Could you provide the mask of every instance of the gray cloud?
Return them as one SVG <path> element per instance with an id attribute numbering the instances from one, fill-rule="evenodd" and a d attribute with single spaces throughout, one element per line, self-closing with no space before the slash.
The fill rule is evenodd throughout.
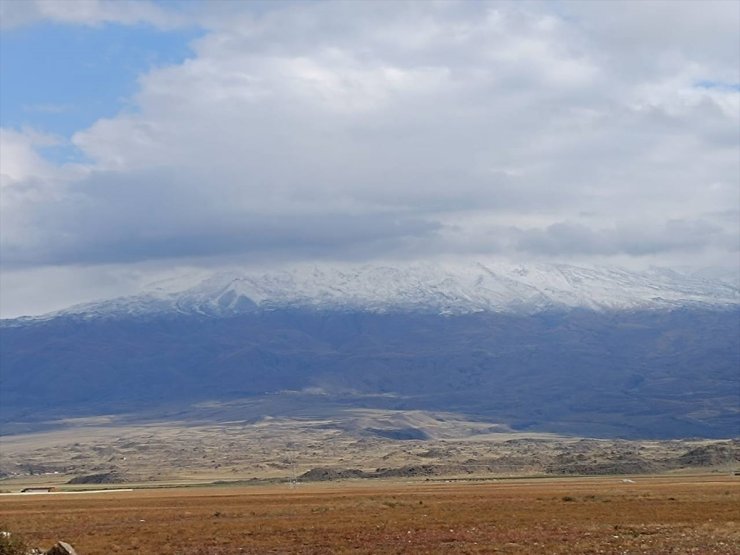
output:
<path id="1" fill-rule="evenodd" d="M 434 234 L 441 225 L 408 213 L 396 211 L 368 210 L 355 214 L 325 210 L 314 212 L 286 207 L 271 212 L 239 206 L 230 209 L 221 199 L 212 199 L 201 186 L 184 192 L 179 182 L 161 173 L 140 172 L 126 175 L 102 173 L 72 184 L 60 200 L 35 202 L 25 227 L 46 230 L 38 235 L 26 234 L 21 244 L 3 247 L 3 258 L 7 266 L 50 264 L 79 264 L 129 262 L 148 260 L 231 255 L 264 255 L 271 252 L 277 257 L 302 258 L 331 255 L 352 258 L 361 253 L 371 255 L 398 247 L 407 240 Z"/>
<path id="2" fill-rule="evenodd" d="M 641 224 L 621 225 L 608 229 L 593 229 L 583 225 L 564 222 L 551 225 L 544 229 L 512 230 L 512 238 L 518 250 L 540 254 L 569 256 L 570 255 L 614 255 L 623 254 L 640 257 L 675 251 L 690 252 L 700 251 L 712 245 L 721 245 L 730 250 L 739 250 L 736 237 L 714 224 L 702 220 L 694 221 L 670 220 L 656 224 Z"/>
<path id="3" fill-rule="evenodd" d="M 4 137 L 1 244 L 3 263 L 10 266 L 127 263 L 147 260 L 200 258 L 205 265 L 228 255 L 268 259 L 424 257 L 454 253 L 499 253 L 515 256 L 625 256 L 643 260 L 666 253 L 679 263 L 695 260 L 700 252 L 718 253 L 718 259 L 737 252 L 738 215 L 715 216 L 738 206 L 740 166 L 737 155 L 740 96 L 736 88 L 699 86 L 698 82 L 739 82 L 736 7 L 731 3 L 621 3 L 595 9 L 588 3 L 326 3 L 206 4 L 181 17 L 197 17 L 207 32 L 194 45 L 194 58 L 142 74 L 132 109 L 80 131 L 70 139 L 90 160 L 79 167 L 57 167 L 37 157 L 35 138 L 17 132 Z M 68 22 L 170 20 L 159 8 L 95 2 Z"/>

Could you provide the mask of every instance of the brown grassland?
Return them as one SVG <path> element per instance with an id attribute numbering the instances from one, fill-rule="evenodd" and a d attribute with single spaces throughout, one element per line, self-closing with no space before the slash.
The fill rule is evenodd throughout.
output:
<path id="1" fill-rule="evenodd" d="M 740 478 L 717 474 L 701 476 L 641 476 L 631 483 L 619 477 L 504 480 L 475 482 L 375 481 L 241 487 L 201 487 L 137 490 L 126 493 L 6 496 L 0 498 L 0 525 L 25 537 L 31 544 L 47 548 L 59 538 L 72 543 L 81 555 L 117 553 L 167 554 L 370 553 L 522 553 L 572 554 L 577 553 L 633 554 L 638 553 L 740 554 Z"/>

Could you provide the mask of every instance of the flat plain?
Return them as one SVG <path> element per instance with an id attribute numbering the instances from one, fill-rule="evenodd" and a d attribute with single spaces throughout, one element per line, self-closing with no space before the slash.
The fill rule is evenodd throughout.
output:
<path id="1" fill-rule="evenodd" d="M 340 553 L 484 553 L 725 554 L 740 554 L 740 478 L 727 474 L 658 476 L 476 480 L 375 480 L 245 486 L 160 488 L 101 494 L 39 494 L 0 497 L 0 525 L 23 536 L 33 545 L 47 548 L 60 538 L 73 544 L 81 555 L 120 553 L 213 555 L 283 553 L 319 554 Z"/>

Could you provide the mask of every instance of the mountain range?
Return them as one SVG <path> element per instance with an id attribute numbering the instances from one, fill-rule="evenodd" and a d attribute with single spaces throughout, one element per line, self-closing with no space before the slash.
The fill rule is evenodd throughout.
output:
<path id="1" fill-rule="evenodd" d="M 62 316 L 113 317 L 152 315 L 170 313 L 225 316 L 267 309 L 359 310 L 377 313 L 399 311 L 451 314 L 483 312 L 531 313 L 578 308 L 602 310 L 667 309 L 682 307 L 716 307 L 738 305 L 740 301 L 740 288 L 730 280 L 712 279 L 660 268 L 637 272 L 616 268 L 545 264 L 516 265 L 497 262 L 474 262 L 462 264 L 411 264 L 399 266 L 306 266 L 271 272 L 226 271 L 209 273 L 197 272 L 153 283 L 138 295 L 82 304 L 35 319 L 48 319 Z"/>
<path id="2" fill-rule="evenodd" d="M 0 420 L 6 433 L 20 425 L 43 426 L 47 421 L 102 414 L 184 417 L 196 415 L 204 402 L 227 404 L 239 399 L 259 399 L 265 415 L 329 404 L 348 407 L 449 411 L 518 429 L 604 437 L 656 438 L 737 436 L 740 431 L 740 289 L 736 282 L 663 269 L 635 272 L 617 268 L 535 264 L 523 265 L 485 261 L 462 264 L 402 264 L 382 266 L 301 266 L 272 272 L 232 271 L 183 275 L 153 284 L 136 295 L 74 306 L 52 314 L 1 321 L 0 328 Z"/>

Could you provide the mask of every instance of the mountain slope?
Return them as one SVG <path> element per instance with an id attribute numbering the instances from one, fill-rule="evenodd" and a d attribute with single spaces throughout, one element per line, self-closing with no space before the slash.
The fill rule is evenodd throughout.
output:
<path id="1" fill-rule="evenodd" d="M 337 401 L 349 406 L 452 411 L 521 429 L 610 437 L 724 437 L 738 435 L 739 311 L 686 309 L 667 311 L 600 312 L 585 310 L 551 312 L 529 315 L 482 313 L 447 316 L 408 312 L 384 313 L 286 309 L 247 313 L 226 318 L 173 314 L 147 318 L 84 319 L 67 317 L 2 328 L 0 414 L 5 423 L 115 413 L 164 412 L 179 413 L 202 401 L 262 397 L 268 410 L 280 411 L 281 404 L 298 402 L 295 394 L 286 401 L 284 391 L 298 391 L 305 406 Z"/>

